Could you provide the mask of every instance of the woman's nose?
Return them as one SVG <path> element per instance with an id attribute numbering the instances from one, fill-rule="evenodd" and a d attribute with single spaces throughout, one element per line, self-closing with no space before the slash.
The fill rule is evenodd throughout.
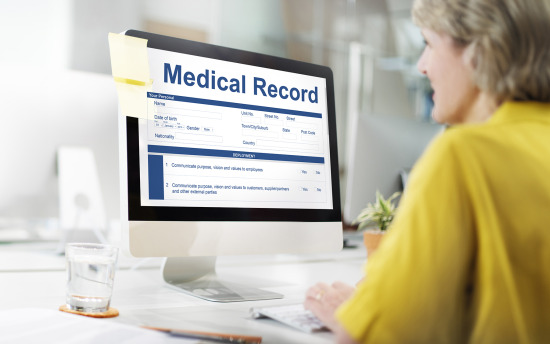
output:
<path id="1" fill-rule="evenodd" d="M 427 60 L 426 54 L 427 56 L 426 48 L 425 48 L 416 65 L 419 72 L 425 75 L 427 74 L 426 63 L 426 58 Z"/>

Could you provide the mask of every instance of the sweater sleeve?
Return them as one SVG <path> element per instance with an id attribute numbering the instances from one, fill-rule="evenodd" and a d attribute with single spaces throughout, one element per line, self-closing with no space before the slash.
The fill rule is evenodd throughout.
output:
<path id="1" fill-rule="evenodd" d="M 468 207 L 467 167 L 461 157 L 465 157 L 451 129 L 434 140 L 414 168 L 406 192 L 403 196 L 394 221 L 379 248 L 368 260 L 366 267 L 366 277 L 356 291 L 353 297 L 338 310 L 337 317 L 341 324 L 354 339 L 362 343 L 416 343 L 442 343 L 460 341 L 462 323 L 468 294 L 475 241 L 471 223 L 471 211 Z"/>

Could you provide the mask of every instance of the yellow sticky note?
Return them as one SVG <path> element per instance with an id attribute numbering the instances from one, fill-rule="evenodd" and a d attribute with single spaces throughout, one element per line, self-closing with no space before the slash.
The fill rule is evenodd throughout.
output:
<path id="1" fill-rule="evenodd" d="M 118 94 L 120 107 L 123 115 L 128 116 L 142 118 L 147 118 L 147 92 L 151 86 L 147 49 L 147 40 L 120 34 L 109 33 L 109 43 L 111 60 L 112 72 L 115 81 Z"/>
<path id="2" fill-rule="evenodd" d="M 149 82 L 149 67 L 147 51 L 147 40 L 121 34 L 108 33 L 111 59 L 112 73 L 114 77 L 145 82 Z"/>

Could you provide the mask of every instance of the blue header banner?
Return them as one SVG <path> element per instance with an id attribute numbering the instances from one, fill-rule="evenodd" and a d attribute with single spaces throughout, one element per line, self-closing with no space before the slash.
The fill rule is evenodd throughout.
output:
<path id="1" fill-rule="evenodd" d="M 200 104 L 224 107 L 230 108 L 251 110 L 285 114 L 318 118 L 322 118 L 322 114 L 320 113 L 302 111 L 270 107 L 230 102 L 198 98 L 189 97 L 165 94 L 152 92 L 147 93 L 148 98 L 157 99 L 162 99 L 182 102 Z"/>
<path id="2" fill-rule="evenodd" d="M 253 152 L 231 151 L 209 149 L 205 149 L 182 147 L 165 146 L 155 145 L 148 145 L 148 153 L 161 153 L 168 154 L 189 155 L 204 156 L 219 157 L 243 159 L 268 160 L 275 161 L 300 162 L 309 163 L 315 163 L 324 164 L 324 158 L 322 157 L 302 156 Z"/>

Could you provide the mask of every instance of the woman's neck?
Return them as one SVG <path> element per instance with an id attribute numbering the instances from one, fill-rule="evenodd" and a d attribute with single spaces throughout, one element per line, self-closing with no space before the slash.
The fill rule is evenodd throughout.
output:
<path id="1" fill-rule="evenodd" d="M 480 92 L 478 96 L 470 108 L 468 115 L 464 117 L 463 123 L 482 123 L 488 120 L 498 108 L 501 104 L 498 103 L 495 97 L 488 94 L 484 92 Z"/>

